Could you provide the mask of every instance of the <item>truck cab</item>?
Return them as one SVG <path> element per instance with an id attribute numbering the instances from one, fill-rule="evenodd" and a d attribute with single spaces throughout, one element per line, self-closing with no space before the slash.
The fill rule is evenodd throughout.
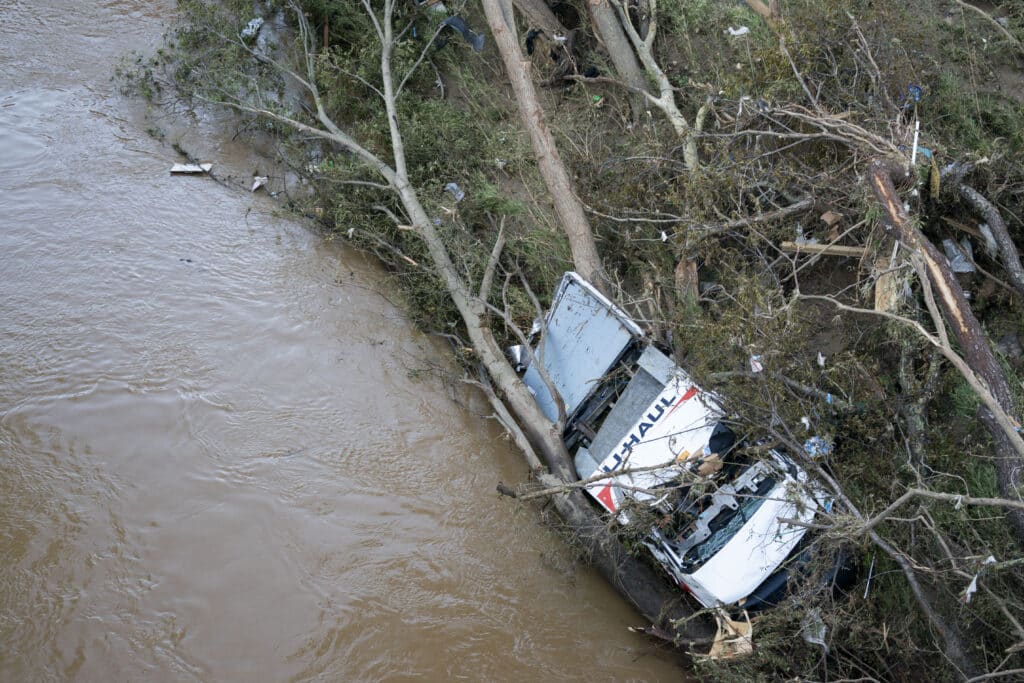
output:
<path id="1" fill-rule="evenodd" d="M 797 554 L 809 523 L 826 501 L 812 494 L 804 471 L 785 454 L 769 448 L 760 457 L 750 458 L 731 429 L 717 396 L 695 384 L 685 370 L 649 341 L 638 324 L 576 273 L 568 272 L 561 280 L 541 329 L 542 335 L 523 377 L 542 411 L 553 421 L 558 418 L 558 408 L 537 366 L 541 365 L 564 403 L 567 419 L 563 437 L 582 481 L 599 477 L 585 489 L 592 499 L 626 528 L 640 528 L 642 544 L 672 579 L 707 607 L 721 606 L 755 609 L 774 603 L 785 593 L 789 570 L 787 560 Z"/>

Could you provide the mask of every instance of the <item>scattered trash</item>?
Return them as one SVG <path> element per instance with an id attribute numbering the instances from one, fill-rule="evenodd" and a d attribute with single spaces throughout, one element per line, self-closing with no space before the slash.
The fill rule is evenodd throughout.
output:
<path id="1" fill-rule="evenodd" d="M 910 165 L 915 167 L 918 151 L 918 146 L 920 131 L 920 118 L 915 121 L 915 126 L 913 142 L 913 146 Z"/>
<path id="2" fill-rule="evenodd" d="M 185 164 L 175 163 L 170 170 L 170 174 L 200 174 L 209 173 L 212 169 L 212 163 L 190 164 Z"/>
<path id="3" fill-rule="evenodd" d="M 753 653 L 752 632 L 752 626 L 748 613 L 744 610 L 745 622 L 731 620 L 720 607 L 716 612 L 717 632 L 712 646 L 708 654 L 704 656 L 708 659 L 715 660 L 729 659 Z"/>
<path id="4" fill-rule="evenodd" d="M 966 603 L 970 603 L 974 593 L 977 593 L 977 584 L 981 571 L 980 569 L 972 578 L 970 583 L 966 589 L 962 599 Z M 997 563 L 993 555 L 989 555 L 982 564 L 982 568 L 987 565 Z"/>
<path id="5" fill-rule="evenodd" d="M 738 28 L 734 28 L 730 26 L 725 30 L 730 36 L 737 37 L 749 34 L 750 30 L 748 26 L 741 26 Z"/>
<path id="6" fill-rule="evenodd" d="M 815 238 L 806 238 L 804 232 L 802 225 L 798 223 L 796 227 L 796 237 L 794 241 L 796 245 L 817 244 L 818 240 Z"/>
<path id="7" fill-rule="evenodd" d="M 660 233 L 660 238 L 663 243 L 668 241 L 668 236 L 667 234 L 663 229 Z"/>
<path id="8" fill-rule="evenodd" d="M 505 352 L 508 359 L 517 373 L 523 372 L 529 367 L 530 361 L 530 356 L 527 351 L 527 347 L 523 345 L 515 345 L 507 348 Z"/>
<path id="9" fill-rule="evenodd" d="M 951 268 L 954 273 L 972 273 L 976 271 L 973 261 L 973 251 L 969 242 L 965 237 L 958 246 L 953 240 L 947 238 L 942 241 L 944 251 Z"/>
<path id="10" fill-rule="evenodd" d="M 349 239 L 353 239 L 355 231 L 355 230 L 354 226 L 347 231 L 347 236 Z"/>
<path id="11" fill-rule="evenodd" d="M 457 203 L 462 201 L 465 197 L 465 193 L 459 186 L 459 185 L 453 182 L 449 182 L 451 183 L 446 184 L 444 190 L 450 193 L 454 198 Z"/>
<path id="12" fill-rule="evenodd" d="M 825 400 L 826 404 L 830 405 L 834 404 L 834 398 L 832 394 L 827 392 Z"/>
<path id="13" fill-rule="evenodd" d="M 467 43 L 477 52 L 481 52 L 484 46 L 485 38 L 483 34 L 478 34 L 471 30 L 463 19 L 457 16 L 453 16 L 447 18 L 441 22 L 441 26 L 448 26 L 459 32 Z"/>
<path id="14" fill-rule="evenodd" d="M 752 373 L 758 373 L 763 372 L 764 368 L 761 355 L 752 355 L 749 360 Z"/>
<path id="15" fill-rule="evenodd" d="M 805 431 L 809 431 L 811 427 L 810 420 L 808 416 L 803 416 L 800 420 L 801 424 L 805 427 Z"/>
<path id="16" fill-rule="evenodd" d="M 826 358 L 819 350 L 816 360 L 819 367 L 825 367 L 826 362 Z"/>
<path id="17" fill-rule="evenodd" d="M 819 645 L 825 654 L 828 654 L 829 648 L 825 640 L 827 628 L 822 618 L 820 608 L 815 607 L 807 612 L 801 622 L 801 635 L 804 641 L 810 644 Z"/>
<path id="18" fill-rule="evenodd" d="M 804 443 L 804 449 L 808 456 L 812 458 L 827 457 L 833 452 L 833 444 L 824 438 L 819 436 L 813 436 Z M 809 428 L 809 420 L 806 426 Z"/>
<path id="19" fill-rule="evenodd" d="M 268 176 L 253 176 L 253 183 L 250 191 L 254 192 L 261 187 L 265 186 L 268 181 Z"/>
<path id="20" fill-rule="evenodd" d="M 984 240 L 984 248 L 989 257 L 994 259 L 998 256 L 999 250 L 998 244 L 991 229 L 987 223 L 980 223 L 977 228 L 982 235 Z"/>
<path id="21" fill-rule="evenodd" d="M 252 39 L 256 37 L 264 23 L 264 19 L 261 17 L 253 17 L 242 30 L 240 34 L 243 39 Z"/>
<path id="22" fill-rule="evenodd" d="M 875 564 L 875 555 L 873 553 L 869 568 L 869 571 L 863 595 L 863 599 L 867 599 L 869 592 L 871 583 L 873 576 L 873 572 Z"/>

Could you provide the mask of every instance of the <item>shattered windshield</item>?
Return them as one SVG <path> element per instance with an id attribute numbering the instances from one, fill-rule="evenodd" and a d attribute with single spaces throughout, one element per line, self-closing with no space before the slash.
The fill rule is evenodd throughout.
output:
<path id="1" fill-rule="evenodd" d="M 687 491 L 679 500 L 669 518 L 661 529 L 661 535 L 686 567 L 687 571 L 695 571 L 725 546 L 757 511 L 765 501 L 765 497 L 776 487 L 777 481 L 770 468 L 761 463 L 746 467 L 731 483 L 719 486 L 715 492 L 697 496 L 694 491 Z"/>
<path id="2" fill-rule="evenodd" d="M 702 542 L 689 549 L 681 559 L 693 570 L 702 565 L 726 545 L 756 512 L 765 501 L 765 497 L 775 488 L 776 482 L 772 477 L 765 477 L 759 484 L 756 491 L 743 497 L 739 506 L 734 510 L 726 508 L 717 514 L 708 524 L 712 534 Z"/>

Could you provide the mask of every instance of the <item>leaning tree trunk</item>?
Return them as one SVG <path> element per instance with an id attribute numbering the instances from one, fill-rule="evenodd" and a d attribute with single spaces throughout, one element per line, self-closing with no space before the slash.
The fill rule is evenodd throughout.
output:
<path id="1" fill-rule="evenodd" d="M 587 7 L 597 33 L 607 50 L 618 76 L 630 89 L 634 93 L 631 99 L 631 104 L 635 118 L 641 115 L 645 107 L 644 97 L 640 93 L 647 89 L 644 73 L 615 11 L 607 0 L 588 0 Z"/>
<path id="2" fill-rule="evenodd" d="M 974 315 L 962 288 L 944 257 L 912 221 L 896 191 L 891 177 L 903 174 L 903 170 L 887 162 L 875 160 L 870 166 L 869 175 L 872 188 L 886 214 L 888 222 L 897 233 L 901 242 L 912 252 L 921 254 L 929 281 L 921 284 L 926 287 L 934 286 L 942 312 L 960 347 L 967 365 L 987 386 L 988 391 L 1007 415 L 1013 416 L 1014 408 L 1010 386 L 977 319 Z M 1021 500 L 1024 480 L 1024 458 L 1021 453 L 1020 437 L 999 420 L 992 410 L 982 406 L 979 411 L 982 420 L 992 435 L 996 452 L 995 463 L 1000 494 L 1007 499 Z M 1019 540 L 1024 544 L 1024 511 L 1013 510 L 1008 513 L 1008 519 Z"/>
<path id="3" fill-rule="evenodd" d="M 551 194 L 556 214 L 567 236 L 575 269 L 586 279 L 607 294 L 608 280 L 598 253 L 593 234 L 582 205 L 577 197 L 546 122 L 530 76 L 530 61 L 524 60 L 516 37 L 509 0 L 484 0 L 483 4 L 489 25 L 505 65 L 524 124 L 529 132 L 540 171 Z"/>
<path id="4" fill-rule="evenodd" d="M 549 7 L 544 0 L 513 0 L 515 6 L 525 17 L 530 27 L 542 30 L 549 38 L 553 38 L 556 34 L 564 35 L 568 32 Z"/>

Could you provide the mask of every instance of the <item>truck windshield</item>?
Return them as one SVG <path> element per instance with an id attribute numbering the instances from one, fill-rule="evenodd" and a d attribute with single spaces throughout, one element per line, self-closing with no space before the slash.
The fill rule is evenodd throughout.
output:
<path id="1" fill-rule="evenodd" d="M 778 484 L 770 469 L 758 464 L 743 469 L 730 485 L 723 485 L 713 494 L 707 494 L 695 500 L 689 495 L 683 495 L 667 523 L 661 529 L 661 535 L 681 560 L 687 571 L 695 571 L 724 547 L 757 511 L 764 502 L 766 497 Z"/>
<path id="2" fill-rule="evenodd" d="M 765 502 L 765 497 L 776 487 L 776 481 L 770 477 L 766 477 L 758 483 L 756 492 L 741 494 L 740 503 L 736 510 L 726 509 L 719 512 L 707 523 L 712 535 L 689 549 L 682 558 L 684 563 L 694 570 L 702 565 L 724 547 Z"/>

